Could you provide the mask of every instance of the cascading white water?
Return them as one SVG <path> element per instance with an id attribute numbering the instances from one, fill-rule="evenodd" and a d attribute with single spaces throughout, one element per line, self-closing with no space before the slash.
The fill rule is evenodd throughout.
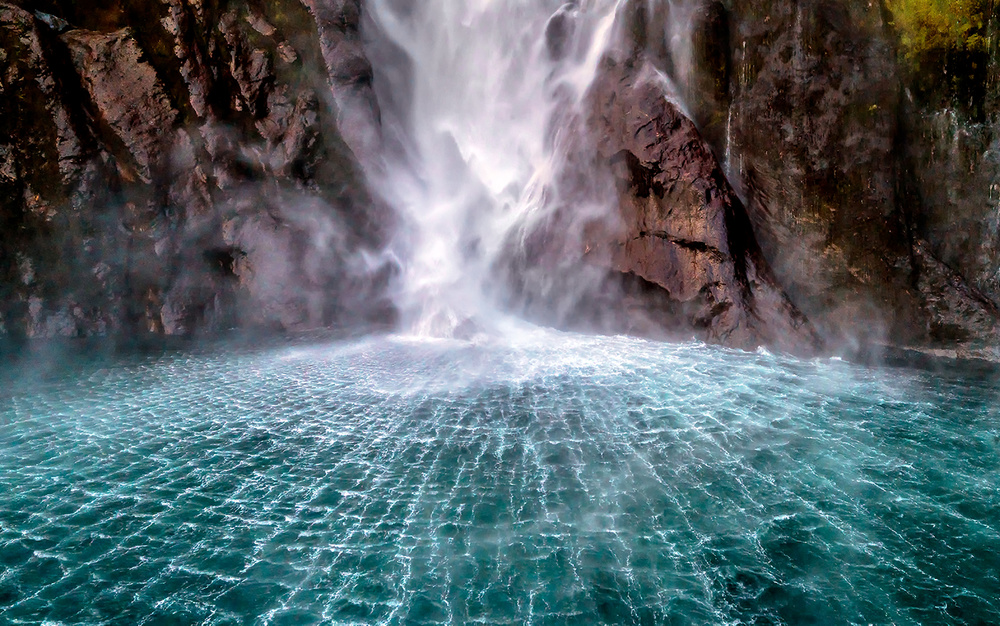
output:
<path id="1" fill-rule="evenodd" d="M 497 313 L 488 288 L 499 258 L 537 225 L 565 207 L 571 224 L 560 223 L 563 236 L 589 219 L 618 219 L 609 185 L 599 182 L 606 172 L 589 171 L 566 183 L 571 149 L 580 150 L 584 99 L 605 53 L 621 34 L 621 17 L 632 4 L 626 0 L 586 0 L 564 4 L 559 0 L 427 0 L 413 4 L 390 0 L 371 0 L 367 6 L 369 21 L 368 52 L 373 61 L 388 146 L 383 192 L 405 221 L 393 250 L 404 267 L 397 302 L 412 333 L 435 336 L 465 335 L 490 325 Z M 690 35 L 696 0 L 670 0 L 663 36 L 671 53 L 674 77 L 685 85 L 691 61 Z"/>
<path id="2" fill-rule="evenodd" d="M 494 308 L 483 287 L 513 227 L 541 218 L 558 204 L 557 179 L 562 163 L 556 118 L 580 104 L 612 35 L 616 12 L 623 0 L 594 0 L 560 10 L 572 16 L 574 33 L 566 38 L 570 52 L 557 61 L 546 47 L 546 27 L 561 3 L 535 0 L 431 0 L 407 6 L 387 0 L 373 0 L 368 8 L 377 33 L 372 48 L 387 134 L 392 135 L 396 146 L 387 157 L 384 192 L 406 221 L 396 251 L 404 266 L 399 303 L 413 332 L 444 337 L 488 324 Z M 409 63 L 409 71 L 393 72 L 378 65 L 381 58 L 387 63 Z"/>

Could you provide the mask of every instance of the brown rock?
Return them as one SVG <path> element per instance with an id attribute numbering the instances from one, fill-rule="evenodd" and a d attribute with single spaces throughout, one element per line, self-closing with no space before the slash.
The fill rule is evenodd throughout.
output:
<path id="1" fill-rule="evenodd" d="M 620 63 L 608 58 L 591 90 L 592 115 L 587 127 L 596 138 L 599 159 L 611 165 L 617 184 L 622 226 L 610 258 L 614 269 L 658 286 L 681 313 L 679 321 L 714 342 L 747 349 L 765 344 L 787 350 L 809 352 L 819 345 L 810 326 L 778 288 L 758 248 L 743 206 L 728 184 L 716 159 L 690 119 L 670 99 L 665 82 L 650 64 L 632 58 Z"/>
<path id="2" fill-rule="evenodd" d="M 220 13 L 214 4 L 164 0 L 144 4 L 113 1 L 64 3 L 62 14 L 43 19 L 0 1 L 0 307 L 0 334 L 33 337 L 106 334 L 203 334 L 239 326 L 291 329 L 391 319 L 392 311 L 384 292 L 393 269 L 376 254 L 390 222 L 372 217 L 372 194 L 336 120 L 353 113 L 337 104 L 330 86 L 348 80 L 343 71 L 328 71 L 316 19 L 296 0 L 232 5 Z M 348 28 L 359 43 L 357 15 L 344 17 L 324 4 L 325 28 Z"/>
<path id="3" fill-rule="evenodd" d="M 914 246 L 916 264 L 918 271 L 918 288 L 923 296 L 928 311 L 927 333 L 936 346 L 960 346 L 987 342 L 995 346 L 1000 336 L 1000 311 L 992 301 L 977 290 L 969 286 L 963 277 L 933 256 L 927 241 L 917 240 Z"/>
<path id="4" fill-rule="evenodd" d="M 152 66 L 142 61 L 143 53 L 128 28 L 110 33 L 98 33 L 82 31 L 70 31 L 61 36 L 69 49 L 75 66 L 104 123 L 108 124 L 134 161 L 142 182 L 150 183 L 171 135 L 177 116 Z"/>

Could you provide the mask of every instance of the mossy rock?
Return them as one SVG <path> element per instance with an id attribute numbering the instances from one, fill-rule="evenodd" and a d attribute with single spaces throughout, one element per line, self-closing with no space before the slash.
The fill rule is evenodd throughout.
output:
<path id="1" fill-rule="evenodd" d="M 981 121 L 995 113 L 996 96 L 990 97 L 991 83 L 995 89 L 995 64 L 998 39 L 998 6 L 996 0 L 886 0 L 894 29 L 899 39 L 901 64 L 909 74 L 909 87 L 920 104 L 936 108 L 954 108 L 975 121 Z"/>
<path id="2" fill-rule="evenodd" d="M 887 5 L 892 15 L 893 22 L 900 36 L 904 54 L 912 58 L 940 49 L 976 51 L 985 51 L 988 47 L 987 23 L 992 2 L 988 0 L 887 0 Z"/>

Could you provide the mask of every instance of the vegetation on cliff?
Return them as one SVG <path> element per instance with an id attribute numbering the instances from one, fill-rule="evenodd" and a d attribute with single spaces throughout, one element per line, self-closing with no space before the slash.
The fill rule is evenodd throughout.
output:
<path id="1" fill-rule="evenodd" d="M 990 2 L 986 0 L 888 0 L 887 4 L 901 38 L 905 53 L 912 58 L 937 50 L 986 50 L 988 43 L 986 28 Z"/>
<path id="2" fill-rule="evenodd" d="M 915 93 L 921 101 L 931 105 L 954 107 L 977 121 L 987 117 L 986 103 L 988 86 L 991 82 L 990 69 L 990 56 L 996 54 L 998 34 L 996 0 L 885 0 L 900 42 L 900 51 L 904 66 L 910 74 Z"/>

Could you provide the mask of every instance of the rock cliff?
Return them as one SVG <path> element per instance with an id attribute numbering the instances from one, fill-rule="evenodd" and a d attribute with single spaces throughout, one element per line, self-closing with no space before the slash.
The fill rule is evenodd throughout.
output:
<path id="1" fill-rule="evenodd" d="M 612 268 L 626 276 L 637 277 L 653 288 L 653 296 L 670 303 L 669 314 L 661 313 L 660 323 L 693 330 L 706 341 L 750 349 L 764 344 L 786 350 L 809 352 L 819 348 L 820 342 L 808 321 L 786 297 L 762 255 L 745 208 L 724 175 L 722 167 L 693 121 L 682 111 L 656 62 L 657 58 L 640 47 L 634 39 L 626 38 L 622 45 L 607 54 L 590 93 L 591 114 L 587 127 L 596 141 L 598 160 L 610 166 L 617 186 L 621 228 L 611 236 L 603 236 L 612 247 L 609 257 Z"/>
<path id="2" fill-rule="evenodd" d="M 599 270 L 595 307 L 639 309 L 650 324 L 626 324 L 628 332 L 691 331 L 710 341 L 742 347 L 765 344 L 793 350 L 819 347 L 850 353 L 884 345 L 951 349 L 958 355 L 995 357 L 1000 324 L 1000 21 L 995 0 L 978 0 L 961 23 L 944 14 L 945 30 L 922 37 L 898 1 L 808 0 L 649 2 L 622 3 L 622 42 L 604 57 L 580 121 L 589 140 L 574 144 L 575 160 L 607 168 L 618 213 L 613 223 L 591 223 L 579 244 L 578 259 Z M 194 334 L 241 326 L 287 329 L 391 321 L 395 314 L 387 290 L 397 269 L 383 252 L 395 219 L 376 193 L 382 146 L 379 109 L 362 40 L 363 0 L 178 0 L 89 2 L 26 0 L 0 3 L 0 332 L 4 340 L 113 334 Z M 558 244 L 558 219 L 533 235 L 506 277 L 520 289 Z M 549 52 L 562 55 L 575 3 L 569 3 L 550 27 Z"/>
<path id="3" fill-rule="evenodd" d="M 708 340 L 744 347 L 759 342 L 791 348 L 822 343 L 831 351 L 849 354 L 877 352 L 885 346 L 948 350 L 957 355 L 997 358 L 1000 255 L 996 254 L 1000 208 L 998 13 L 992 0 L 960 6 L 971 15 L 941 14 L 943 25 L 965 18 L 957 39 L 905 30 L 930 28 L 927 16 L 909 20 L 910 3 L 856 3 L 843 0 L 773 0 L 751 3 L 706 0 L 687 2 L 625 2 L 620 10 L 621 47 L 609 53 L 592 91 L 595 112 L 588 128 L 597 139 L 598 161 L 610 163 L 619 184 L 622 230 L 597 239 L 618 242 L 609 262 L 615 270 L 642 280 L 644 299 L 658 303 L 661 323 L 698 330 Z M 556 51 L 562 49 L 572 4 L 558 12 Z M 929 48 L 915 51 L 913 40 Z"/>
<path id="4" fill-rule="evenodd" d="M 240 326 L 297 329 L 391 318 L 393 310 L 381 291 L 394 270 L 378 256 L 392 216 L 368 190 L 362 165 L 378 157 L 378 113 L 360 40 L 358 3 L 123 1 L 99 3 L 51 1 L 0 3 L 0 334 L 10 340 L 64 336 L 167 334 L 188 335 Z"/>

